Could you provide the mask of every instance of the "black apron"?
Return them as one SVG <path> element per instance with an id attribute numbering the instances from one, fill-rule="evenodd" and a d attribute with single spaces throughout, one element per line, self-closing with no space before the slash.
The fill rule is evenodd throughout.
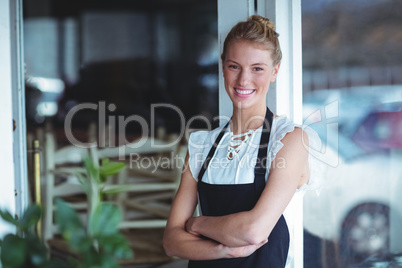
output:
<path id="1" fill-rule="evenodd" d="M 272 125 L 273 115 L 271 111 L 267 108 L 258 154 L 258 157 L 254 171 L 254 182 L 246 184 L 209 184 L 202 181 L 202 178 L 210 161 L 213 156 L 218 145 L 224 134 L 228 124 L 221 131 L 210 151 L 199 173 L 198 180 L 198 193 L 202 215 L 207 216 L 222 216 L 249 210 L 253 209 L 265 187 L 265 180 L 267 153 L 270 131 Z M 268 237 L 268 242 L 248 257 L 219 259 L 215 260 L 197 261 L 189 261 L 188 268 L 260 268 L 278 268 L 285 267 L 289 246 L 289 233 L 287 225 L 283 215 L 282 214 L 277 223 Z"/>

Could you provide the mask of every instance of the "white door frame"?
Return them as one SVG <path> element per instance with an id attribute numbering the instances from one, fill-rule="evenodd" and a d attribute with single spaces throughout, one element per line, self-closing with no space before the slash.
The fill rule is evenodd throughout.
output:
<path id="1" fill-rule="evenodd" d="M 12 42 L 11 55 L 12 59 L 11 63 L 12 77 L 12 93 L 13 115 L 14 120 L 17 122 L 17 127 L 14 132 L 14 146 L 13 144 L 14 158 L 15 186 L 15 193 L 16 215 L 21 215 L 29 204 L 28 170 L 27 167 L 27 145 L 26 114 L 25 91 L 25 73 L 24 60 L 23 37 L 23 19 L 22 0 L 10 0 L 11 6 L 10 11 L 12 24 Z"/>
<path id="2" fill-rule="evenodd" d="M 222 51 L 224 39 L 231 28 L 238 22 L 246 19 L 253 14 L 258 14 L 268 18 L 275 23 L 279 38 L 283 55 L 280 70 L 275 83 L 271 83 L 267 99 L 268 105 L 273 112 L 279 115 L 285 115 L 291 120 L 298 124 L 302 124 L 302 69 L 301 10 L 301 0 L 218 0 L 218 38 L 220 47 L 220 51 Z M 296 249 L 293 268 L 303 268 L 303 204 L 302 199 L 297 201 L 297 207 L 298 215 L 292 215 L 297 218 L 297 224 L 294 235 L 294 240 L 296 244 Z M 221 125 L 225 123 L 225 118 L 229 118 L 232 113 L 232 105 L 230 100 L 225 91 L 222 70 L 222 64 L 220 60 L 219 65 L 219 114 L 223 120 L 219 121 Z"/>
<path id="3" fill-rule="evenodd" d="M 0 156 L 0 168 L 1 172 L 0 189 L 0 208 L 9 210 L 13 215 L 20 216 L 28 204 L 27 161 L 25 115 L 25 98 L 24 77 L 22 39 L 22 0 L 6 0 L 0 2 L 0 106 L 2 109 L 2 114 L 0 118 Z M 3 237 L 6 233 L 15 232 L 14 228 L 0 220 L 0 237 Z M 16 128 L 13 132 L 13 119 L 16 123 Z"/>

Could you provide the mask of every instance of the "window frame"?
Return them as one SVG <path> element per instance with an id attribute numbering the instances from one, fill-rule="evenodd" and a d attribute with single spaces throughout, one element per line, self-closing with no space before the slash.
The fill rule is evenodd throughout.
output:
<path id="1" fill-rule="evenodd" d="M 21 25 L 22 17 L 21 0 L 16 1 L 10 0 L 0 2 L 0 58 L 3 59 L 0 65 L 0 105 L 2 108 L 2 115 L 0 118 L 0 138 L 2 142 L 0 168 L 3 178 L 0 182 L 0 207 L 7 210 L 13 215 L 19 216 L 27 204 L 28 194 L 24 191 L 26 184 L 26 168 L 26 162 L 25 131 L 25 113 L 24 92 L 23 79 L 21 47 L 22 42 Z M 0 237 L 4 237 L 7 233 L 15 233 L 16 229 L 10 225 L 2 221 L 0 223 Z M 13 130 L 14 121 L 17 127 Z M 21 181 L 25 181 L 22 186 Z"/>

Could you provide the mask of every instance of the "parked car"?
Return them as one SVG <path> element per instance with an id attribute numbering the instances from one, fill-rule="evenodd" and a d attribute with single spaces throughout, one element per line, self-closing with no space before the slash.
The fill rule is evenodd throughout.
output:
<path id="1" fill-rule="evenodd" d="M 307 231 L 323 239 L 330 240 L 337 244 L 341 262 L 360 262 L 370 256 L 384 256 L 392 252 L 402 252 L 402 234 L 400 226 L 402 219 L 402 204 L 399 197 L 402 191 L 402 136 L 402 85 L 397 86 L 371 87 L 336 90 L 314 91 L 304 97 L 304 113 L 305 123 L 317 131 L 323 141 L 323 149 L 320 156 L 325 165 L 325 169 L 322 174 L 324 183 L 322 189 L 316 192 L 306 193 L 304 204 L 304 226 Z M 342 267 L 347 267 L 344 263 Z"/>

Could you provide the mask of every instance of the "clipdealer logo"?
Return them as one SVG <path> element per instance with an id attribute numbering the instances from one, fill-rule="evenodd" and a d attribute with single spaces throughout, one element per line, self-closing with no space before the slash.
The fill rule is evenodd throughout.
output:
<path id="1" fill-rule="evenodd" d="M 340 101 L 336 100 L 323 106 L 311 112 L 306 118 L 303 123 L 303 128 L 310 127 L 316 130 L 320 134 L 321 144 L 311 144 L 307 145 L 303 143 L 305 147 L 309 152 L 311 156 L 316 158 L 323 164 L 333 167 L 337 167 L 339 164 L 339 121 L 338 123 L 339 115 L 339 102 Z"/>
<path id="2" fill-rule="evenodd" d="M 197 115 L 192 117 L 186 122 L 183 112 L 175 105 L 164 103 L 152 104 L 150 108 L 150 123 L 140 115 L 131 115 L 127 117 L 120 115 L 107 115 L 107 112 L 114 112 L 117 106 L 113 104 L 106 105 L 105 100 L 98 103 L 84 103 L 76 105 L 67 113 L 64 124 L 64 128 L 67 139 L 74 146 L 85 149 L 90 148 L 105 148 L 108 143 L 108 147 L 116 147 L 116 129 L 118 137 L 118 150 L 119 160 L 123 160 L 132 152 L 137 158 L 136 150 L 144 146 L 155 149 L 159 149 L 168 148 L 178 144 L 184 137 L 188 142 L 190 133 L 197 130 L 190 127 L 196 121 L 201 121 L 205 123 L 208 131 L 212 130 L 212 121 L 203 115 Z M 334 101 L 310 113 L 303 123 L 302 128 L 312 127 L 314 129 L 325 130 L 320 132 L 322 141 L 322 144 L 303 144 L 310 154 L 324 164 L 335 167 L 339 164 L 338 150 L 339 150 L 338 120 L 339 114 L 339 101 Z M 158 108 L 170 109 L 176 113 L 180 124 L 180 132 L 175 139 L 161 143 L 149 137 L 154 136 L 155 130 L 155 116 Z M 75 117 L 86 110 L 98 111 L 98 133 L 97 141 L 87 142 L 82 142 L 75 137 L 72 131 L 72 122 Z M 129 123 L 136 123 L 139 127 L 141 131 L 141 137 L 133 142 L 126 140 L 126 128 Z M 226 122 L 231 118 L 227 116 L 217 116 L 211 120 Z M 106 143 L 105 135 L 101 135 L 101 131 L 106 131 L 106 123 L 108 121 L 109 139 Z M 204 144 L 192 144 L 195 146 L 206 148 L 210 146 L 207 140 Z M 210 135 L 212 145 L 215 140 L 216 136 Z"/>

